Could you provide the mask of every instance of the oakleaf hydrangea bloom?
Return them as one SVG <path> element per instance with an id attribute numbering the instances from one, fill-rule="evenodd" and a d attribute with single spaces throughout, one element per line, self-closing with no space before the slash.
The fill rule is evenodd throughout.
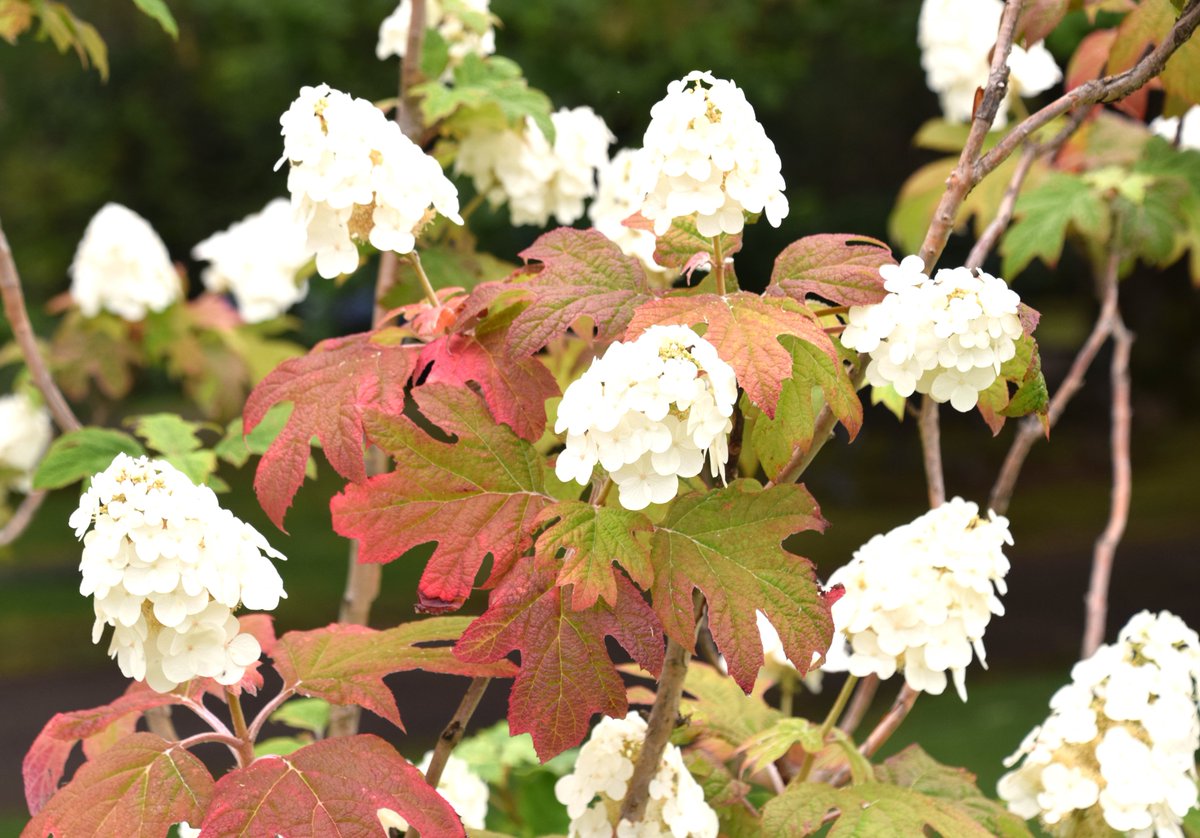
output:
<path id="1" fill-rule="evenodd" d="M 972 118 L 976 89 L 986 85 L 990 69 L 990 61 L 1004 5 L 1003 0 L 924 0 L 918 21 L 918 39 L 928 87 L 938 95 L 945 118 L 953 122 L 967 122 Z M 1062 79 L 1062 72 L 1043 43 L 1039 42 L 1025 49 L 1014 44 L 1008 59 L 1010 92 L 1014 96 L 1034 96 L 1050 88 Z M 1007 121 L 1007 109 L 1002 107 L 996 117 L 994 127 L 1002 127 Z"/>
<path id="2" fill-rule="evenodd" d="M 846 592 L 832 607 L 833 620 L 850 644 L 844 661 L 851 675 L 889 678 L 902 668 L 909 688 L 939 695 L 945 690 L 949 670 L 961 699 L 966 701 L 965 672 L 974 655 L 986 666 L 982 637 L 992 615 L 1005 613 L 998 596 L 1006 592 L 1005 576 L 1010 568 L 1002 546 L 1012 544 L 1007 519 L 990 512 L 987 519 L 979 517 L 977 504 L 956 498 L 885 534 L 876 535 L 856 551 L 852 561 L 831 574 L 829 585 L 842 584 Z"/>
<path id="3" fill-rule="evenodd" d="M 712 476 L 724 478 L 728 434 L 732 429 L 732 415 L 737 396 L 736 377 L 731 367 L 719 358 L 714 347 L 686 326 L 653 326 L 633 342 L 614 342 L 579 379 L 568 387 L 559 406 L 555 433 L 567 432 L 566 449 L 557 456 L 556 473 L 560 480 L 587 484 L 598 461 L 610 474 L 619 489 L 619 503 L 628 510 L 640 510 L 652 503 L 666 503 L 676 496 L 679 479 L 699 475 L 707 452 Z"/>
<path id="4" fill-rule="evenodd" d="M 655 262 L 656 237 L 650 231 L 626 226 L 623 222 L 641 209 L 646 194 L 653 185 L 653 176 L 646 153 L 640 149 L 620 149 L 600 171 L 598 193 L 587 211 L 594 227 L 619 246 L 626 255 L 638 258 L 651 278 L 669 279 L 671 274 Z"/>
<path id="5" fill-rule="evenodd" d="M 165 244 L 145 219 L 122 205 L 110 203 L 102 207 L 90 221 L 80 242 L 69 270 L 71 278 L 70 296 L 85 316 L 94 317 L 103 309 L 130 321 L 141 321 L 150 312 L 161 312 L 181 297 L 181 280 L 172 263 Z"/>
<path id="6" fill-rule="evenodd" d="M 1134 616 L 1120 633 L 1117 644 L 1103 646 L 1072 669 L 1072 681 L 1050 699 L 1051 715 L 1028 735 L 1018 750 L 1004 762 L 1009 767 L 1021 764 L 1001 779 L 997 789 L 1012 811 L 1025 818 L 1037 817 L 1052 834 L 1066 836 L 1109 834 L 1110 829 L 1132 838 L 1183 838 L 1182 819 L 1197 803 L 1196 751 L 1200 744 L 1200 716 L 1197 712 L 1200 676 L 1200 638 L 1181 619 L 1165 611 L 1156 615 L 1145 611 Z"/>
<path id="7" fill-rule="evenodd" d="M 94 597 L 93 642 L 99 642 L 106 625 L 115 628 L 108 653 L 116 658 L 123 674 L 164 693 L 196 677 L 210 677 L 225 685 L 236 684 L 262 651 L 256 638 L 241 631 L 233 612 L 239 605 L 256 610 L 273 610 L 285 595 L 280 577 L 269 557 L 283 559 L 255 529 L 221 507 L 210 487 L 196 485 L 167 462 L 119 454 L 105 471 L 95 475 L 69 522 L 83 542 L 81 594 Z"/>
<path id="8" fill-rule="evenodd" d="M 308 252 L 316 255 L 317 271 L 326 279 L 354 271 L 358 265 L 356 242 L 368 242 L 378 250 L 409 254 L 415 246 L 415 235 L 438 213 L 461 225 L 457 191 L 436 161 L 405 136 L 398 126 L 368 101 L 322 85 L 305 88 L 280 119 L 285 151 L 278 165 L 290 160 L 288 184 L 294 210 L 306 229 Z"/>
<path id="9" fill-rule="evenodd" d="M 445 765 L 436 790 L 453 808 L 468 829 L 484 829 L 488 810 L 489 792 L 487 783 L 474 772 L 466 761 L 451 755 Z M 377 815 L 384 829 L 396 829 L 402 833 L 408 830 L 409 823 L 394 810 L 384 808 L 378 810 Z M 427 772 L 434 752 L 428 751 L 417 768 L 423 773 Z"/>
<path id="10" fill-rule="evenodd" d="M 909 255 L 899 264 L 880 267 L 888 294 L 879 304 L 850 307 L 842 344 L 872 357 L 865 374 L 872 386 L 890 385 L 904 398 L 916 392 L 930 395 L 936 402 L 950 402 L 955 409 L 965 413 L 976 406 L 979 394 L 997 379 L 1003 363 L 1016 355 L 1016 342 L 1024 332 L 1018 313 L 1020 298 L 1002 279 L 963 267 L 939 270 L 932 280 L 924 272 L 921 258 Z"/>
<path id="11" fill-rule="evenodd" d="M 512 224 L 545 226 L 552 215 L 560 224 L 572 224 L 584 214 L 584 201 L 596 194 L 596 171 L 607 164 L 607 148 L 614 138 L 603 119 L 586 106 L 573 109 L 561 109 L 550 115 L 556 135 L 552 145 L 533 120 L 528 117 L 520 131 L 510 129 L 477 131 L 467 135 L 460 143 L 455 162 L 455 172 L 471 177 L 475 187 L 495 207 L 508 202 Z"/>
<path id="12" fill-rule="evenodd" d="M 436 0 L 426 0 L 425 7 L 426 27 L 437 31 L 447 45 L 449 56 L 446 77 L 451 76 L 454 67 L 458 66 L 467 55 L 487 56 L 495 52 L 495 33 L 489 9 L 490 0 L 459 0 L 453 4 L 444 4 Z M 412 0 L 402 0 L 397 8 L 381 24 L 376 52 L 378 59 L 384 60 L 391 56 L 403 57 L 406 51 L 412 11 Z M 461 12 L 467 12 L 472 18 L 466 19 Z"/>
<path id="13" fill-rule="evenodd" d="M 678 746 L 668 744 L 660 768 L 649 784 L 649 801 L 643 820 L 636 824 L 624 820 L 617 825 L 620 809 L 646 734 L 646 723 L 639 715 L 630 713 L 625 719 L 603 718 L 581 749 L 573 771 L 556 782 L 555 795 L 566 807 L 570 817 L 569 838 L 611 838 L 615 824 L 617 838 L 717 838 L 719 827 L 717 815 L 704 799 L 703 790 L 687 770 Z"/>
<path id="14" fill-rule="evenodd" d="M 652 174 L 650 190 L 641 209 L 644 216 L 654 222 L 656 235 L 664 235 L 674 219 L 695 214 L 698 232 L 705 236 L 740 233 L 744 226 L 744 213 L 764 213 L 772 226 L 778 226 L 788 211 L 780 158 L 741 89 L 731 81 L 719 79 L 706 72 L 695 71 L 669 84 L 667 95 L 651 108 L 651 120 L 642 140 Z"/>
<path id="15" fill-rule="evenodd" d="M 1186 150 L 1200 150 L 1200 106 L 1193 106 L 1180 117 L 1158 117 L 1151 121 L 1150 126 L 1151 131 L 1173 143 L 1178 135 L 1180 140 L 1180 148 Z M 1181 118 L 1183 123 L 1182 134 L 1179 129 Z"/>
<path id="16" fill-rule="evenodd" d="M 27 494 L 31 489 L 32 475 L 50 443 L 53 434 L 49 412 L 45 408 L 37 404 L 25 393 L 17 392 L 0 398 L 0 471 L 16 472 L 11 481 L 11 487 Z M 4 493 L 0 491 L 0 499 Z"/>
<path id="17" fill-rule="evenodd" d="M 217 293 L 232 293 L 243 319 L 251 323 L 261 322 L 283 314 L 291 306 L 304 298 L 308 289 L 307 281 L 297 282 L 296 274 L 310 259 L 304 227 L 298 223 L 289 202 L 283 199 L 274 199 L 259 212 L 252 214 L 222 232 L 216 233 L 195 246 L 192 253 L 194 259 L 210 262 L 200 275 L 208 290 Z"/>

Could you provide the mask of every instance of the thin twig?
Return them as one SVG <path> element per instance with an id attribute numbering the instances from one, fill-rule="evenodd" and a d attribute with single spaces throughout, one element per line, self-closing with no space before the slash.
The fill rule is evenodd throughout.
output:
<path id="1" fill-rule="evenodd" d="M 239 765 L 243 767 L 248 766 L 254 759 L 254 743 L 249 734 L 239 696 L 228 687 L 225 691 L 226 701 L 229 708 L 234 731 L 234 736 L 239 742 Z"/>
<path id="2" fill-rule="evenodd" d="M 845 707 L 850 698 L 859 679 L 855 676 L 848 675 L 840 690 L 838 695 L 826 716 L 819 731 L 819 741 L 824 745 L 825 741 Z M 804 759 L 799 770 L 791 782 L 796 783 L 802 783 L 807 780 L 812 770 L 816 756 L 816 752 L 806 752 Z"/>
<path id="3" fill-rule="evenodd" d="M 224 722 L 203 704 L 203 697 L 197 700 L 182 695 L 179 702 L 190 709 L 211 727 L 213 731 L 232 737 L 233 733 Z"/>
<path id="4" fill-rule="evenodd" d="M 439 305 L 440 301 L 436 292 L 432 285 L 430 280 L 424 269 L 419 255 L 415 249 L 405 256 L 414 269 L 420 283 L 427 302 L 431 305 L 435 307 Z"/>
<path id="5" fill-rule="evenodd" d="M 48 493 L 44 491 L 33 491 L 26 495 L 11 517 L 0 530 L 0 547 L 7 546 L 16 540 L 25 530 L 33 519 Z"/>
<path id="6" fill-rule="evenodd" d="M 981 267 L 990 252 L 1011 221 L 1017 197 L 1033 164 L 1041 154 L 1041 148 L 1035 144 L 1027 144 L 1024 149 L 998 208 L 997 213 L 976 242 L 966 260 L 965 267 L 972 270 Z"/>
<path id="7" fill-rule="evenodd" d="M 905 684 L 901 689 L 893 705 L 864 741 L 858 750 L 865 756 L 870 757 L 874 755 L 891 736 L 910 712 L 920 692 Z"/>
<path id="8" fill-rule="evenodd" d="M 239 750 L 241 746 L 241 742 L 234 737 L 212 731 L 196 734 L 179 741 L 179 745 L 185 748 L 190 748 L 196 745 L 212 742 L 226 745 L 237 759 L 239 756 Z"/>
<path id="9" fill-rule="evenodd" d="M 928 394 L 922 397 L 922 403 L 918 421 L 918 427 L 923 453 L 923 462 L 927 485 L 929 504 L 931 509 L 944 504 L 946 495 L 940 438 L 939 405 Z"/>
<path id="10" fill-rule="evenodd" d="M 838 726 L 846 735 L 851 736 L 857 729 L 873 700 L 878 688 L 881 679 L 876 675 L 872 674 L 862 679 L 858 684 L 849 706 Z"/>
<path id="11" fill-rule="evenodd" d="M 252 742 L 257 740 L 262 729 L 269 719 L 270 715 L 295 694 L 294 688 L 283 689 L 270 700 L 267 704 L 262 707 L 250 724 L 248 731 L 248 735 Z"/>

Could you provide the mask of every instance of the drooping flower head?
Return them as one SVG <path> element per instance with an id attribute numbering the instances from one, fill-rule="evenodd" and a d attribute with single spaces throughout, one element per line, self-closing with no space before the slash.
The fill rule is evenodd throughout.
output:
<path id="1" fill-rule="evenodd" d="M 147 221 L 135 212 L 119 204 L 110 203 L 102 207 L 90 221 L 80 242 L 69 270 L 71 278 L 70 296 L 86 317 L 94 317 L 103 309 L 130 321 L 141 321 L 150 312 L 161 312 L 181 297 L 181 280 L 172 263 L 165 245 Z"/>
<path id="2" fill-rule="evenodd" d="M 654 259 L 656 240 L 654 234 L 647 230 L 627 226 L 622 222 L 641 210 L 645 196 L 653 184 L 654 173 L 650 170 L 648 157 L 643 149 L 620 149 L 600 171 L 598 192 L 588 211 L 593 227 L 619 246 L 624 254 L 639 258 L 650 278 L 660 280 L 660 285 L 668 281 L 675 275 L 657 264 Z"/>
<path id="3" fill-rule="evenodd" d="M 587 484 L 597 463 L 609 472 L 618 487 L 621 506 L 633 510 L 672 500 L 678 491 L 678 479 L 699 475 L 708 454 L 711 474 L 723 478 L 732 413 L 737 397 L 736 377 L 731 367 L 719 358 L 714 347 L 686 326 L 653 326 L 632 342 L 616 342 L 577 380 L 568 387 L 559 406 L 555 433 L 567 433 L 566 449 L 557 458 L 556 473 L 560 480 Z"/>
<path id="4" fill-rule="evenodd" d="M 329 279 L 358 268 L 357 242 L 368 242 L 380 251 L 412 252 L 418 231 L 438 213 L 461 225 L 457 190 L 445 176 L 439 164 L 405 136 L 399 127 L 370 102 L 323 85 L 305 88 L 280 119 L 285 150 L 279 164 L 290 160 L 288 184 L 295 212 L 307 231 L 307 249 L 315 255 L 319 275 Z"/>
<path id="5" fill-rule="evenodd" d="M 495 52 L 495 32 L 490 12 L 490 0 L 458 0 L 452 3 L 443 3 L 438 0 L 425 0 L 426 29 L 435 29 L 447 45 L 449 59 L 445 76 L 451 76 L 454 68 L 468 55 L 486 56 Z M 381 24 L 376 52 L 378 59 L 384 60 L 391 56 L 402 57 L 406 54 L 412 10 L 412 0 L 401 0 L 400 4 Z"/>
<path id="6" fill-rule="evenodd" d="M 106 470 L 95 475 L 69 522 L 83 542 L 81 594 L 94 597 L 93 642 L 99 642 L 106 625 L 114 627 L 109 656 L 115 656 L 123 674 L 164 693 L 196 677 L 210 677 L 225 685 L 236 684 L 262 651 L 254 636 L 242 632 L 233 611 L 240 606 L 257 610 L 273 610 L 285 595 L 279 574 L 268 557 L 283 559 L 256 530 L 221 507 L 211 488 L 196 485 L 167 462 L 119 454 Z"/>
<path id="7" fill-rule="evenodd" d="M 53 434 L 49 412 L 22 391 L 0 397 L 0 470 L 12 473 L 11 479 L 3 481 L 8 485 L 0 485 L 0 500 L 5 489 L 10 487 L 24 493 L 30 492 L 33 473 L 49 445 Z"/>
<path id="8" fill-rule="evenodd" d="M 484 829 L 488 811 L 489 791 L 487 783 L 473 771 L 469 763 L 451 754 L 447 759 L 437 786 L 437 791 L 453 808 L 467 829 Z M 384 829 L 395 829 L 402 833 L 408 830 L 409 823 L 394 810 L 383 808 L 376 813 Z M 431 763 L 433 752 L 428 750 L 417 767 L 423 773 L 427 772 Z"/>

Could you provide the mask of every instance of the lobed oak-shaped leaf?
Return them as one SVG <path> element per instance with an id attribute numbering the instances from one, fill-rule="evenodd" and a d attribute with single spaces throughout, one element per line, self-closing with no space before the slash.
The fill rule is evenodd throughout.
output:
<path id="1" fill-rule="evenodd" d="M 813 565 L 806 559 L 785 551 L 780 543 L 791 534 L 807 530 L 822 531 L 826 524 L 814 499 L 804 487 L 795 484 L 779 485 L 760 491 L 756 482 L 741 479 L 722 489 L 682 496 L 672 504 L 664 521 L 656 526 L 651 548 L 655 579 L 651 590 L 654 607 L 668 636 L 689 649 L 693 644 L 695 625 L 692 593 L 698 588 L 707 598 L 709 625 L 716 644 L 726 659 L 731 677 L 745 692 L 751 692 L 763 660 L 762 646 L 755 610 L 764 612 L 780 635 L 786 655 L 805 674 L 815 653 L 825 653 L 834 634 L 829 606 L 816 579 Z"/>
<path id="2" fill-rule="evenodd" d="M 195 823 L 202 817 L 213 791 L 213 780 L 202 762 L 176 743 L 170 743 L 151 733 L 137 733 L 129 736 L 80 768 L 68 785 L 62 788 L 30 822 L 21 834 L 23 838 L 43 838 L 51 834 L 58 838 L 96 838 L 100 836 L 121 836 L 125 838 L 155 838 L 166 835 L 173 824 L 186 820 Z"/>
<path id="3" fill-rule="evenodd" d="M 809 294 L 845 306 L 876 304 L 886 296 L 883 279 L 879 272 L 881 265 L 896 263 L 887 244 L 870 237 L 847 234 L 822 234 L 805 237 L 789 245 L 776 259 L 770 282 L 770 293 L 783 293 L 802 303 Z"/>
<path id="4" fill-rule="evenodd" d="M 594 712 L 622 718 L 628 710 L 625 687 L 607 652 L 604 637 L 611 636 L 646 670 L 656 675 L 661 671 L 664 639 L 660 623 L 631 582 L 618 575 L 616 603 L 611 607 L 599 601 L 581 612 L 570 608 L 563 590 L 555 583 L 555 568 L 537 559 L 527 558 L 492 592 L 487 611 L 468 628 L 454 649 L 464 661 L 495 662 L 515 650 L 521 654 L 520 670 L 510 692 L 508 720 L 512 734 L 530 732 L 539 757 L 544 761 L 579 743 L 587 733 Z"/>
<path id="5" fill-rule="evenodd" d="M 436 673 L 472 676 L 511 677 L 516 669 L 506 661 L 487 664 L 467 663 L 453 656 L 451 646 L 471 622 L 469 617 L 435 617 L 404 624 L 382 632 L 361 626 L 334 623 L 322 629 L 288 632 L 280 638 L 272 654 L 276 670 L 284 680 L 285 688 L 293 688 L 299 694 L 341 705 L 358 704 L 404 729 L 393 693 L 383 680 L 387 674 L 417 669 Z"/>
<path id="6" fill-rule="evenodd" d="M 1062 173 L 1048 175 L 1036 188 L 1023 193 L 1017 201 L 1014 211 L 1017 220 L 1003 237 L 1000 248 L 1003 257 L 1002 274 L 1010 281 L 1036 257 L 1051 267 L 1057 266 L 1068 232 L 1075 231 L 1099 245 L 1108 239 L 1111 225 L 1109 209 L 1104 199 L 1081 177 Z"/>
<path id="7" fill-rule="evenodd" d="M 783 383 L 792 373 L 792 355 L 777 338 L 783 335 L 793 335 L 813 345 L 837 364 L 837 353 L 831 341 L 810 310 L 789 299 L 777 297 L 766 298 L 747 292 L 737 292 L 723 296 L 715 294 L 675 295 L 655 300 L 640 307 L 633 318 L 626 337 L 633 339 L 653 325 L 686 325 L 707 324 L 706 339 L 714 345 L 720 357 L 734 369 L 738 382 L 752 401 L 770 417 L 774 416 Z"/>
<path id="8" fill-rule="evenodd" d="M 1142 0 L 1121 22 L 1116 40 L 1113 44 L 1106 70 L 1110 73 L 1120 73 L 1134 66 L 1151 48 L 1165 39 L 1179 16 L 1179 11 L 1170 0 Z M 1168 95 L 1180 98 L 1190 103 L 1200 102 L 1200 45 L 1195 38 L 1189 38 L 1182 43 L 1168 61 L 1160 76 L 1162 86 Z"/>
<path id="9" fill-rule="evenodd" d="M 653 255 L 654 261 L 660 266 L 680 272 L 689 278 L 696 269 L 711 263 L 712 255 L 712 239 L 699 233 L 692 215 L 673 218 L 671 225 L 663 235 L 656 237 L 656 248 Z M 742 233 L 734 234 L 721 233 L 718 238 L 723 256 L 727 258 L 742 250 Z M 624 221 L 624 226 L 654 233 L 654 223 L 638 212 Z"/>
<path id="10" fill-rule="evenodd" d="M 370 409 L 398 415 L 404 408 L 405 388 L 414 366 L 415 348 L 376 342 L 374 333 L 364 333 L 323 341 L 304 356 L 280 363 L 251 393 L 244 410 L 244 432 L 249 435 L 275 404 L 290 401 L 294 405 L 290 417 L 261 459 L 256 472 L 254 488 L 264 510 L 275 524 L 283 529 L 284 516 L 304 478 L 313 435 L 320 441 L 327 459 L 342 476 L 357 483 L 365 480 L 363 414 Z"/>
<path id="11" fill-rule="evenodd" d="M 492 580 L 498 580 L 532 544 L 533 521 L 553 499 L 545 491 L 542 459 L 534 448 L 492 418 L 483 402 L 470 389 L 427 383 L 413 391 L 414 400 L 426 418 L 443 431 L 458 438 L 453 444 L 436 440 L 408 418 L 369 411 L 364 419 L 371 440 L 395 459 L 395 471 L 348 486 L 331 501 L 333 528 L 339 534 L 360 540 L 360 562 L 388 562 L 421 543 L 438 542 L 420 581 L 418 592 L 424 607 L 430 610 L 458 608 L 470 593 L 487 553 L 493 556 Z"/>
<path id="12" fill-rule="evenodd" d="M 556 521 L 537 538 L 537 554 L 553 560 L 559 550 L 565 551 L 557 579 L 559 586 L 571 585 L 571 607 L 576 610 L 584 610 L 601 598 L 610 605 L 616 605 L 618 572 L 612 565 L 617 562 L 640 587 L 649 588 L 653 579 L 649 550 L 649 539 L 643 536 L 654 530 L 650 520 L 640 513 L 614 507 L 597 507 L 581 501 L 565 501 L 546 507 L 535 524 Z"/>
<path id="13" fill-rule="evenodd" d="M 265 756 L 221 778 L 213 792 L 212 801 L 201 825 L 200 838 L 227 838 L 231 836 L 286 836 L 290 838 L 375 838 L 384 834 L 377 812 L 386 808 L 398 813 L 428 838 L 455 838 L 466 834 L 451 805 L 424 781 L 423 775 L 383 740 L 370 734 L 322 740 L 286 755 Z"/>
<path id="14" fill-rule="evenodd" d="M 1049 430 L 1048 419 L 1049 395 L 1047 386 L 1041 367 L 1040 356 L 1036 342 L 1027 332 L 1016 342 L 1016 353 L 1013 358 L 1003 364 L 998 377 L 990 386 L 979 394 L 978 411 L 995 436 L 1002 429 L 1006 418 L 1014 418 L 1032 414 L 1039 417 L 1048 436 Z"/>

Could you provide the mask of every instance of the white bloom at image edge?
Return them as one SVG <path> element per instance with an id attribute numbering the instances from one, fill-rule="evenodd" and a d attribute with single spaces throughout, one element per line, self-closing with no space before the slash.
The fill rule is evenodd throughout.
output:
<path id="1" fill-rule="evenodd" d="M 495 32 L 490 13 L 490 0 L 459 0 L 458 4 L 466 11 L 482 17 L 487 21 L 482 30 L 463 20 L 458 13 L 437 0 L 425 0 L 425 21 L 427 29 L 435 29 L 447 44 L 449 60 L 444 79 L 452 78 L 452 71 L 469 54 L 486 56 L 495 53 Z M 403 0 L 381 24 L 376 52 L 378 59 L 383 60 L 393 56 L 403 57 L 406 51 L 412 12 L 412 0 Z"/>
<path id="2" fill-rule="evenodd" d="M 88 223 L 69 270 L 71 279 L 70 296 L 85 316 L 94 318 L 102 309 L 134 322 L 143 320 L 149 312 L 162 312 L 182 295 L 182 282 L 161 239 L 148 222 L 138 214 L 120 204 L 108 203 L 102 207 Z"/>
<path id="3" fill-rule="evenodd" d="M 233 611 L 240 606 L 256 610 L 273 610 L 286 595 L 279 575 L 270 558 L 284 559 L 255 529 L 221 507 L 210 487 L 194 485 L 185 475 L 166 462 L 121 453 L 104 472 L 96 473 L 69 522 L 83 542 L 80 594 L 94 597 L 93 642 L 99 642 L 106 626 L 114 627 L 109 650 L 125 676 L 145 682 L 157 692 L 166 692 L 196 677 L 209 677 L 224 685 L 236 684 L 262 652 L 257 639 L 241 631 Z"/>
<path id="4" fill-rule="evenodd" d="M 1149 127 L 1151 131 L 1173 143 L 1179 138 L 1179 148 L 1186 150 L 1193 150 L 1200 151 L 1200 106 L 1193 106 L 1180 117 L 1158 117 L 1151 121 Z M 1180 125 L 1181 119 L 1183 127 L 1180 132 Z"/>
<path id="5" fill-rule="evenodd" d="M 17 472 L 10 485 L 18 491 L 28 493 L 32 488 L 32 476 L 52 439 L 53 431 L 49 412 L 24 393 L 19 392 L 0 397 L 0 468 Z"/>
<path id="6" fill-rule="evenodd" d="M 436 790 L 453 808 L 468 829 L 484 829 L 488 810 L 489 790 L 487 783 L 472 770 L 470 764 L 461 758 L 451 755 L 446 762 Z M 403 833 L 409 828 L 409 823 L 394 810 L 382 808 L 376 812 L 383 829 L 396 829 Z M 427 772 L 434 752 L 428 751 L 417 767 L 423 774 Z"/>

